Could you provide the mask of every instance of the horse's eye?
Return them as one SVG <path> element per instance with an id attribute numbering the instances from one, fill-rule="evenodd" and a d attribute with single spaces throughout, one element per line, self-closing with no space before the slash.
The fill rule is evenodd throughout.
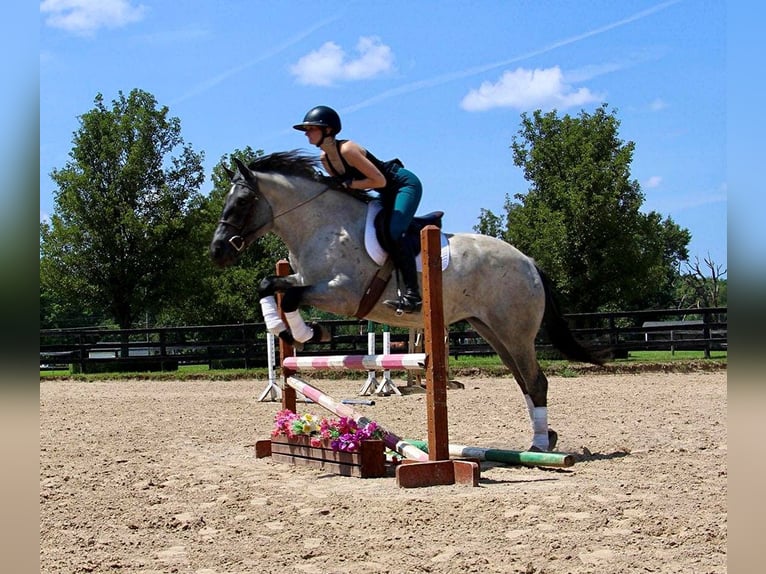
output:
<path id="1" fill-rule="evenodd" d="M 242 207 L 246 205 L 249 201 L 248 197 L 241 196 L 237 198 L 236 202 L 239 207 Z"/>

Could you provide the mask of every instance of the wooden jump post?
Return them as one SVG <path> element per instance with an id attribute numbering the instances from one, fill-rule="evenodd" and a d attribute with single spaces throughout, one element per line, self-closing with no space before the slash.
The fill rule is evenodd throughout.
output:
<path id="1" fill-rule="evenodd" d="M 426 397 L 428 436 L 428 461 L 422 455 L 407 448 L 412 445 L 400 444 L 396 450 L 415 459 L 405 459 L 396 469 L 397 484 L 404 488 L 452 484 L 478 486 L 480 466 L 476 459 L 457 460 L 450 458 L 448 435 L 447 400 L 447 384 L 448 376 L 442 288 L 440 230 L 434 226 L 428 226 L 421 231 L 423 302 L 425 353 L 322 357 L 296 357 L 291 346 L 280 340 L 280 353 L 283 377 L 285 382 L 282 395 L 282 407 L 296 413 L 296 387 L 317 403 L 342 416 L 356 416 L 353 411 L 294 376 L 299 369 L 339 368 L 352 369 L 390 368 L 397 369 L 426 369 Z M 281 260 L 277 267 L 277 275 L 289 275 L 289 263 Z M 389 442 L 404 442 L 393 434 Z"/>

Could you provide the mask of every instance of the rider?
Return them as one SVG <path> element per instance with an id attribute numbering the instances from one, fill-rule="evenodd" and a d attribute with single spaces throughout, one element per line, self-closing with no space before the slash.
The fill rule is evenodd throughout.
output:
<path id="1" fill-rule="evenodd" d="M 384 304 L 401 312 L 410 313 L 418 311 L 422 304 L 414 253 L 405 238 L 405 233 L 417 210 L 422 194 L 422 184 L 416 175 L 404 168 L 398 159 L 383 163 L 370 152 L 352 140 L 339 140 L 335 137 L 341 130 L 341 120 L 336 111 L 326 106 L 317 106 L 307 112 L 302 122 L 293 126 L 295 130 L 305 131 L 309 143 L 322 149 L 321 160 L 326 172 L 342 180 L 345 188 L 360 189 L 373 189 L 379 193 L 385 211 L 388 216 L 388 230 L 391 243 L 388 250 L 405 286 L 404 292 L 399 289 L 399 300 L 385 300 Z"/>

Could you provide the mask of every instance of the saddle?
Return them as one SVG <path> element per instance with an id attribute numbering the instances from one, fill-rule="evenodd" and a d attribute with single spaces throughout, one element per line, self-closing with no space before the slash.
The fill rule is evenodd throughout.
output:
<path id="1" fill-rule="evenodd" d="M 355 317 L 364 318 L 372 309 L 380 298 L 394 271 L 394 265 L 392 260 L 389 256 L 375 274 L 371 280 L 361 299 Z M 434 225 L 441 229 L 444 212 L 440 211 L 436 211 L 420 216 L 414 216 L 405 234 L 405 239 L 416 257 L 421 252 L 420 231 L 428 225 Z M 389 236 L 387 222 L 388 214 L 387 210 L 382 209 L 375 215 L 373 224 L 377 241 L 384 250 L 388 251 L 392 241 Z"/>
<path id="2" fill-rule="evenodd" d="M 405 234 L 405 240 L 409 245 L 414 255 L 418 255 L 421 250 L 420 234 L 423 228 L 429 225 L 434 225 L 440 229 L 442 228 L 442 219 L 444 215 L 444 211 L 434 211 L 421 216 L 415 216 L 408 227 Z M 377 239 L 381 246 L 388 252 L 392 241 L 388 233 L 387 217 L 389 214 L 383 209 L 375 216 L 374 225 Z"/>

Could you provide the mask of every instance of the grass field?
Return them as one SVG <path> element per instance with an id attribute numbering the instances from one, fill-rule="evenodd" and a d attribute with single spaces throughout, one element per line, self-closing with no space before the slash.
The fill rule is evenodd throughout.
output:
<path id="1" fill-rule="evenodd" d="M 70 378 L 81 380 L 125 379 L 133 378 L 165 380 L 172 379 L 201 379 L 228 380 L 242 378 L 266 378 L 268 374 L 266 368 L 242 369 L 211 369 L 206 365 L 181 365 L 177 371 L 136 373 L 122 373 L 72 374 L 67 370 L 40 370 L 40 379 Z M 707 364 L 712 367 L 727 368 L 727 351 L 711 351 L 711 359 L 705 359 L 703 351 L 636 351 L 629 353 L 628 358 L 614 360 L 608 364 L 617 368 L 624 367 L 649 368 L 653 365 L 661 365 L 669 369 L 687 370 L 693 365 Z M 473 371 L 493 376 L 506 371 L 497 355 L 483 356 L 472 356 L 462 355 L 457 359 L 451 357 L 449 365 L 451 370 L 456 372 Z M 568 376 L 576 376 L 578 363 L 559 360 L 540 360 L 541 365 L 547 373 Z M 363 372 L 356 373 L 345 371 L 344 376 L 348 378 L 364 378 L 367 374 Z"/>

